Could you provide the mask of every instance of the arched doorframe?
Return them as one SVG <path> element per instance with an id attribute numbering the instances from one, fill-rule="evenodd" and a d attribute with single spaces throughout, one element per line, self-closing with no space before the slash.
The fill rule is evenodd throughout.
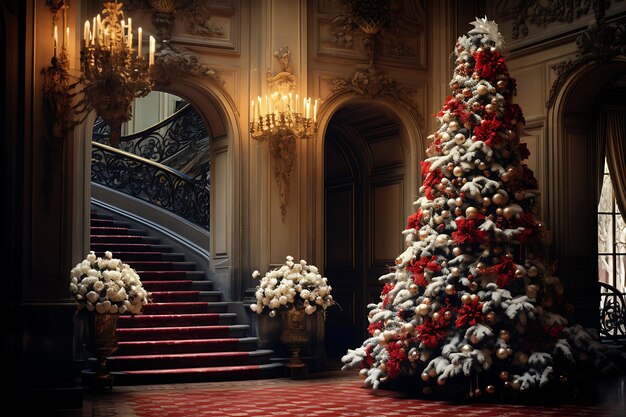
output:
<path id="1" fill-rule="evenodd" d="M 418 166 L 424 155 L 425 143 L 417 118 L 402 106 L 385 98 L 380 97 L 368 98 L 350 93 L 333 95 L 322 104 L 318 116 L 318 124 L 319 128 L 315 145 L 315 151 L 316 159 L 314 168 L 316 173 L 314 190 L 315 212 L 313 229 L 314 233 L 313 239 L 315 243 L 314 250 L 314 258 L 317 265 L 321 266 L 325 265 L 324 252 L 324 233 L 325 228 L 324 209 L 325 205 L 324 188 L 324 165 L 325 139 L 328 127 L 333 116 L 339 109 L 348 104 L 366 100 L 370 103 L 377 104 L 387 109 L 396 116 L 401 127 L 401 138 L 404 149 L 408 150 L 408 157 L 405 161 L 406 170 L 405 175 L 405 195 L 417 196 L 419 176 Z M 405 216 L 412 214 L 413 200 L 405 202 L 404 206 Z"/>
<path id="2" fill-rule="evenodd" d="M 229 293 L 224 294 L 228 299 L 239 300 L 242 294 L 241 274 L 243 258 L 241 250 L 243 238 L 241 234 L 240 217 L 232 213 L 238 213 L 244 203 L 242 193 L 242 182 L 245 177 L 241 172 L 242 167 L 241 160 L 249 153 L 247 135 L 239 123 L 239 113 L 233 100 L 223 87 L 214 80 L 192 76 L 178 78 L 175 82 L 159 88 L 160 91 L 172 93 L 182 97 L 189 101 L 201 115 L 207 127 L 217 124 L 221 127 L 212 133 L 224 138 L 224 145 L 217 152 L 226 152 L 227 177 L 222 184 L 225 189 L 226 201 L 223 210 L 226 214 L 223 246 L 226 252 L 218 256 L 217 262 L 230 276 L 231 287 Z M 78 180 L 73 185 L 74 204 L 79 208 L 75 213 L 83 213 L 83 218 L 75 218 L 72 229 L 73 247 L 73 256 L 79 259 L 89 250 L 89 209 L 91 194 L 90 186 L 91 170 L 91 131 L 96 115 L 92 111 L 74 131 L 74 157 Z M 216 257 L 213 251 L 216 237 L 212 232 L 210 247 L 212 257 Z M 215 199 L 211 198 L 211 213 L 219 212 L 215 207 Z M 211 231 L 215 230 L 215 217 L 211 217 Z"/>
<path id="3" fill-rule="evenodd" d="M 559 263 L 559 275 L 566 284 L 568 293 L 576 308 L 575 317 L 577 322 L 596 327 L 599 296 L 597 285 L 597 237 L 596 198 L 598 191 L 595 184 L 596 175 L 595 112 L 600 90 L 626 73 L 626 57 L 621 56 L 604 63 L 592 62 L 583 65 L 564 82 L 554 101 L 554 105 L 548 109 L 548 139 L 546 143 L 546 170 L 547 174 L 545 218 L 554 238 L 554 254 Z M 578 116 L 591 115 L 592 123 Z M 588 182 L 580 182 L 579 178 L 588 178 Z"/>

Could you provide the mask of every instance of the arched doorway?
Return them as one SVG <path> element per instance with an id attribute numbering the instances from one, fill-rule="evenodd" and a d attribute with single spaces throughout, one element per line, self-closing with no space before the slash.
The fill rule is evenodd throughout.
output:
<path id="1" fill-rule="evenodd" d="M 626 71 L 626 61 L 622 59 L 601 64 L 593 63 L 584 66 L 571 76 L 564 85 L 549 115 L 552 140 L 548 141 L 548 172 L 552 173 L 548 178 L 548 217 L 554 237 L 559 276 L 566 286 L 568 297 L 574 305 L 574 321 L 590 327 L 598 327 L 598 309 L 600 293 L 598 286 L 598 234 L 597 199 L 599 195 L 598 178 L 601 173 L 597 143 L 596 126 L 599 109 L 612 99 L 612 107 L 623 100 L 614 97 L 618 83 L 623 82 Z"/>
<path id="2" fill-rule="evenodd" d="M 403 247 L 401 231 L 404 226 L 406 201 L 414 196 L 406 195 L 405 188 L 409 151 L 403 136 L 404 129 L 397 117 L 387 108 L 375 103 L 350 102 L 336 111 L 329 122 L 325 137 L 324 157 L 325 193 L 325 261 L 324 270 L 332 285 L 334 298 L 341 307 L 329 309 L 326 325 L 327 354 L 331 358 L 339 358 L 350 348 L 358 347 L 367 333 L 367 304 L 378 301 L 383 284 L 377 278 L 386 273 Z"/>

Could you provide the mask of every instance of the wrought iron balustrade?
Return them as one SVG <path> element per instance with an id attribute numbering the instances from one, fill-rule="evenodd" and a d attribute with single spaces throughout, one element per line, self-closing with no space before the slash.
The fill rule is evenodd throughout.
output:
<path id="1" fill-rule="evenodd" d="M 210 187 L 206 179 L 199 180 L 170 167 L 116 148 L 97 142 L 92 142 L 92 158 L 91 181 L 122 192 L 163 208 L 209 230 L 209 215 Z"/>
<path id="2" fill-rule="evenodd" d="M 186 104 L 179 110 L 157 124 L 143 131 L 122 137 L 119 145 L 119 149 L 139 156 L 143 158 L 179 169 L 193 156 L 208 148 L 209 137 L 202 117 L 190 104 Z M 109 144 L 110 128 L 99 116 L 95 122 L 92 135 L 93 141 L 107 145 Z"/>
<path id="3" fill-rule="evenodd" d="M 626 347 L 626 299 L 623 293 L 613 286 L 599 281 L 601 291 L 600 296 L 600 327 L 599 331 L 601 340 L 607 342 Z"/>

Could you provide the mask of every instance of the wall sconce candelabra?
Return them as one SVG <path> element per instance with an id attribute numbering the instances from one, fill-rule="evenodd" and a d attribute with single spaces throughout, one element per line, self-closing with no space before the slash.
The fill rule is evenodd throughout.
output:
<path id="1" fill-rule="evenodd" d="M 155 40 L 153 36 L 149 37 L 148 62 L 143 54 L 142 41 L 142 28 L 138 27 L 136 49 L 134 47 L 131 17 L 125 22 L 121 3 L 116 2 L 105 2 L 102 17 L 99 13 L 91 22 L 87 20 L 84 25 L 84 33 L 81 51 L 81 80 L 84 96 L 81 102 L 85 109 L 92 108 L 102 117 L 111 128 L 110 144 L 115 147 L 119 144 L 122 123 L 132 118 L 132 103 L 134 98 L 146 96 L 153 89 L 152 68 L 154 64 Z"/>
<path id="2" fill-rule="evenodd" d="M 317 99 L 312 105 L 310 97 L 300 98 L 296 91 L 296 82 L 295 77 L 290 70 L 291 52 L 286 45 L 273 53 L 280 63 L 282 71 L 274 76 L 268 75 L 267 79 L 269 94 L 251 101 L 250 112 L 250 133 L 252 138 L 261 142 L 267 142 L 273 164 L 274 176 L 279 187 L 281 218 L 284 222 L 288 201 L 289 185 L 290 179 L 297 157 L 297 148 L 296 139 L 306 139 L 314 137 L 317 131 Z"/>

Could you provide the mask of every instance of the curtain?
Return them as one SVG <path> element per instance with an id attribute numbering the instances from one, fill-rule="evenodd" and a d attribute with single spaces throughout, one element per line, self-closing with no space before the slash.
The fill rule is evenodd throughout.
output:
<path id="1" fill-rule="evenodd" d="M 605 152 L 610 175 L 613 186 L 616 203 L 620 211 L 622 218 L 626 219 L 626 113 L 610 112 L 606 114 L 606 121 L 605 126 L 606 132 L 604 137 L 605 141 Z"/>

